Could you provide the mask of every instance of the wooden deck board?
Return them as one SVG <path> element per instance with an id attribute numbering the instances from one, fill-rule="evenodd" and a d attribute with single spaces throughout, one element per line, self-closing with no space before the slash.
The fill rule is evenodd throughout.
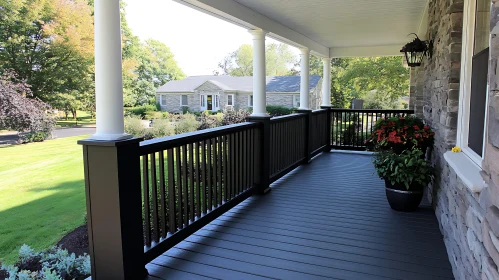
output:
<path id="1" fill-rule="evenodd" d="M 430 207 L 424 206 L 414 213 L 402 213 L 391 210 L 385 198 L 383 182 L 375 176 L 370 155 L 327 153 L 316 158 L 311 164 L 300 167 L 273 184 L 271 193 L 264 196 L 254 196 L 243 202 L 153 261 L 147 267 L 152 276 L 163 279 L 357 279 L 453 279 L 452 271 L 436 218 Z"/>

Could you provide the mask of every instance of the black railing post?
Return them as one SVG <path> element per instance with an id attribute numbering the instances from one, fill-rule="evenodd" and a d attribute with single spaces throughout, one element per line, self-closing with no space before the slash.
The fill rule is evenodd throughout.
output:
<path id="1" fill-rule="evenodd" d="M 257 146 L 256 151 L 256 155 L 255 166 L 254 181 L 256 188 L 257 193 L 262 194 L 267 194 L 270 190 L 270 144 L 270 116 L 249 116 L 247 119 L 248 122 L 254 122 L 261 123 L 260 129 L 258 131 L 255 136 L 255 142 Z"/>
<path id="2" fill-rule="evenodd" d="M 306 134 L 305 141 L 305 154 L 304 163 L 311 163 L 312 153 L 311 141 L 312 137 L 311 131 L 312 123 L 312 110 L 298 110 L 295 112 L 305 114 L 306 121 L 305 122 L 306 125 L 305 130 L 305 136 Z"/>
<path id="3" fill-rule="evenodd" d="M 87 139 L 79 141 L 83 148 L 88 230 L 89 246 L 93 280 L 106 279 L 141 279 L 147 276 L 144 259 L 141 189 L 139 150 L 139 143 L 141 139 L 134 138 L 120 141 L 99 141 Z"/>
<path id="4" fill-rule="evenodd" d="M 321 109 L 323 109 L 327 110 L 327 116 L 326 127 L 327 125 L 326 132 L 326 146 L 323 150 L 327 152 L 331 151 L 332 147 L 332 109 L 331 111 L 332 106 L 321 106 Z"/>

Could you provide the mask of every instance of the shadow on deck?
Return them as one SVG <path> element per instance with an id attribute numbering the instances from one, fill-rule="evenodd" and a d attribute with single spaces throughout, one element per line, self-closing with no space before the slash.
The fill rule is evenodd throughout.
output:
<path id="1" fill-rule="evenodd" d="M 385 198 L 383 182 L 375 176 L 370 156 L 354 154 L 328 153 L 316 158 L 311 164 L 300 167 L 273 184 L 273 191 L 266 196 L 253 196 L 194 234 L 147 265 L 151 279 L 260 279 L 265 278 L 284 279 L 453 279 L 452 271 L 436 218 L 431 208 L 423 206 L 415 213 L 402 213 L 391 210 Z"/>

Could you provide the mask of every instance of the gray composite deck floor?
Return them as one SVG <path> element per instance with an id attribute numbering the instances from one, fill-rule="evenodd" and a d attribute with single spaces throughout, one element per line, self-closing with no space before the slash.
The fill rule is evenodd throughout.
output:
<path id="1" fill-rule="evenodd" d="M 265 279 L 453 279 L 451 268 L 434 213 L 427 205 L 412 213 L 402 213 L 391 210 L 385 198 L 383 182 L 375 176 L 370 156 L 354 154 L 327 153 L 317 157 L 311 164 L 302 166 L 273 184 L 273 191 L 264 196 L 253 196 L 146 265 L 152 279 Z"/>

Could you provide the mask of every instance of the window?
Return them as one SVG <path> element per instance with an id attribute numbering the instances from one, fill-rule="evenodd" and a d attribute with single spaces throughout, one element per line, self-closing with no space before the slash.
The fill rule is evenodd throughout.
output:
<path id="1" fill-rule="evenodd" d="M 491 2 L 488 0 L 468 0 L 465 6 L 463 37 L 462 65 L 461 78 L 459 116 L 457 145 L 462 147 L 464 153 L 478 165 L 481 166 L 483 155 L 485 136 L 485 128 L 487 104 L 487 93 L 488 89 L 487 85 L 488 73 L 489 49 L 490 27 L 490 14 Z"/>
<path id="2" fill-rule="evenodd" d="M 206 107 L 205 102 L 205 95 L 200 95 L 200 107 Z"/>
<path id="3" fill-rule="evenodd" d="M 300 106 L 300 95 L 293 95 L 293 107 L 295 108 L 299 108 Z"/>
<path id="4" fill-rule="evenodd" d="M 227 101 L 227 106 L 233 106 L 234 104 L 234 95 L 232 94 L 230 94 L 226 97 L 228 98 Z"/>
<path id="5" fill-rule="evenodd" d="M 248 107 L 253 107 L 253 95 L 250 95 L 248 98 Z"/>
<path id="6" fill-rule="evenodd" d="M 162 106 L 166 106 L 167 105 L 166 102 L 166 95 L 160 95 L 160 103 Z"/>
<path id="7" fill-rule="evenodd" d="M 184 106 L 188 106 L 188 96 L 186 95 L 181 95 L 181 104 L 179 105 Z"/>

